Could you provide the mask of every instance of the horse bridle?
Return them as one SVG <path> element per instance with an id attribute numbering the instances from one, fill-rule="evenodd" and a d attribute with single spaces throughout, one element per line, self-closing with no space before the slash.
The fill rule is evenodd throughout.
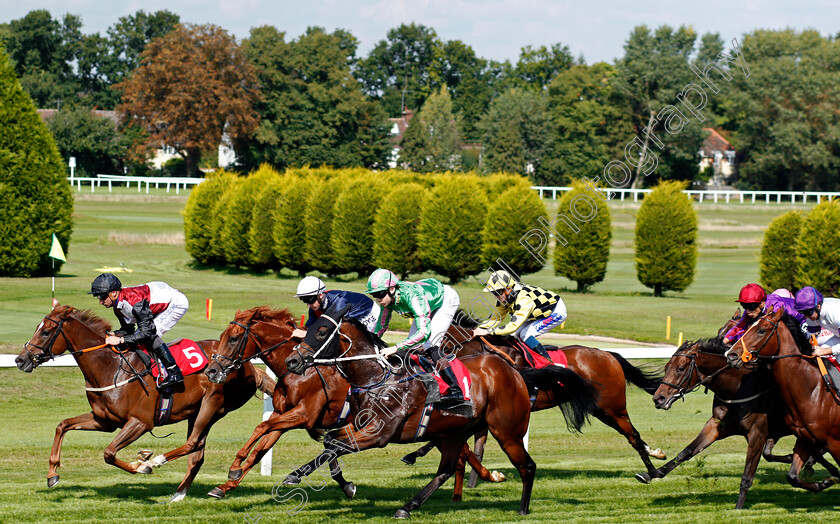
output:
<path id="1" fill-rule="evenodd" d="M 675 397 L 680 398 L 710 382 L 724 371 L 730 367 L 729 364 L 725 364 L 722 368 L 704 377 L 696 363 L 697 354 L 675 353 L 672 357 L 684 357 L 690 359 L 689 371 L 683 377 L 679 384 L 675 384 L 662 380 L 661 384 L 671 387 L 677 391 Z M 696 373 L 700 379 L 696 385 L 687 388 L 686 384 L 690 383 L 692 376 Z"/>
<path id="2" fill-rule="evenodd" d="M 43 347 L 30 342 L 24 343 L 24 349 L 31 360 L 36 367 L 41 364 L 55 358 L 51 350 L 59 334 L 61 334 L 73 354 L 75 347 L 63 331 L 63 324 L 66 320 L 62 318 L 58 320 L 53 319 L 49 315 L 44 317 L 44 321 L 49 320 L 57 325 L 55 330 Z M 39 355 L 34 355 L 29 349 L 30 346 L 41 351 Z"/>
<path id="3" fill-rule="evenodd" d="M 230 372 L 241 367 L 244 363 L 260 357 L 272 351 L 281 345 L 289 341 L 291 339 L 285 339 L 264 350 L 262 348 L 261 342 L 257 334 L 251 332 L 251 326 L 255 323 L 262 322 L 253 320 L 249 321 L 247 325 L 233 320 L 228 325 L 236 325 L 244 329 L 244 335 L 240 340 L 233 357 L 214 353 L 211 358 L 220 366 L 223 375 L 227 375 Z M 253 338 L 255 344 L 258 350 L 255 354 L 249 357 L 244 357 L 244 352 L 249 338 Z M 228 364 L 221 363 L 221 358 L 230 363 Z"/>
<path id="4" fill-rule="evenodd" d="M 727 360 L 730 353 L 740 344 L 741 346 L 741 354 L 738 360 L 745 364 L 754 363 L 761 359 L 772 360 L 776 360 L 771 356 L 766 356 L 759 354 L 766 345 L 774 334 L 777 340 L 777 347 L 780 346 L 780 340 L 778 332 L 778 322 L 774 322 L 768 318 L 764 317 L 760 317 L 755 324 L 751 325 L 734 345 L 726 352 Z M 753 350 L 749 350 L 744 342 L 744 338 L 749 331 L 758 325 L 760 321 L 766 321 L 773 327 L 769 336 L 767 336 L 759 347 Z"/>

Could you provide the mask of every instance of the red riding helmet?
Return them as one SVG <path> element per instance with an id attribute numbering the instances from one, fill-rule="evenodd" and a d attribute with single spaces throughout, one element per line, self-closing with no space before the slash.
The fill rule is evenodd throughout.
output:
<path id="1" fill-rule="evenodd" d="M 746 285 L 742 288 L 736 301 L 742 303 L 759 303 L 765 300 L 766 296 L 765 290 L 759 285 L 755 283 L 751 283 Z"/>

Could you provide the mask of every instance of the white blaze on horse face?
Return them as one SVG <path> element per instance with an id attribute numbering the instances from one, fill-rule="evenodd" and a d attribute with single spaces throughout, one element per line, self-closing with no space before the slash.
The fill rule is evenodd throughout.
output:
<path id="1" fill-rule="evenodd" d="M 39 324 L 37 328 L 36 329 L 36 333 L 40 332 L 44 324 L 44 323 L 43 319 Z"/>

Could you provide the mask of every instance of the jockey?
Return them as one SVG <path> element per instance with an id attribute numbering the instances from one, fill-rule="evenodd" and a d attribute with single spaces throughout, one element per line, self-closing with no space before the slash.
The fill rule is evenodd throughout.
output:
<path id="1" fill-rule="evenodd" d="M 749 283 L 742 288 L 737 299 L 744 311 L 742 319 L 723 336 L 723 344 L 734 343 L 742 337 L 745 332 L 756 320 L 770 309 L 778 310 L 783 307 L 787 313 L 802 325 L 806 319 L 795 309 L 792 295 L 787 289 L 778 289 L 768 296 L 759 284 Z"/>
<path id="2" fill-rule="evenodd" d="M 349 304 L 350 308 L 345 317 L 355 319 L 365 326 L 369 332 L 374 332 L 380 312 L 380 307 L 364 294 L 346 291 L 331 290 L 327 292 L 324 282 L 319 278 L 312 276 L 307 276 L 299 282 L 295 296 L 308 306 L 311 312 L 305 324 L 306 329 L 329 308 L 340 309 Z M 306 333 L 305 329 L 296 328 L 291 337 L 303 337 Z"/>
<path id="3" fill-rule="evenodd" d="M 834 298 L 824 298 L 822 294 L 811 286 L 805 286 L 797 292 L 795 298 L 795 307 L 806 319 L 808 326 L 815 328 L 808 331 L 823 330 L 828 331 L 828 338 L 820 337 L 818 345 L 812 354 L 821 356 L 826 355 L 840 356 L 840 299 Z"/>
<path id="4" fill-rule="evenodd" d="M 457 400 L 464 401 L 464 394 L 446 356 L 440 348 L 446 333 L 449 328 L 460 302 L 457 292 L 451 287 L 431 278 L 416 282 L 400 281 L 392 271 L 380 268 L 373 272 L 368 281 L 366 291 L 382 308 L 374 331 L 380 336 L 387 330 L 393 311 L 413 320 L 408 337 L 395 345 L 383 349 L 382 354 L 386 357 L 402 350 L 424 349 L 434 362 L 442 378 L 449 386 L 449 392 L 440 400 Z"/>
<path id="5" fill-rule="evenodd" d="M 115 346 L 125 344 L 143 344 L 150 350 L 154 352 L 167 372 L 167 376 L 157 387 L 162 389 L 184 380 L 183 376 L 168 348 L 161 337 L 175 325 L 188 310 L 189 304 L 187 297 L 177 290 L 162 282 L 151 282 L 140 286 L 123 288 L 118 278 L 110 273 L 102 273 L 92 282 L 90 294 L 94 295 L 103 307 L 112 308 L 122 328 L 116 333 L 109 333 L 105 340 L 106 344 Z"/>
<path id="6" fill-rule="evenodd" d="M 508 335 L 513 333 L 536 353 L 551 361 L 547 351 L 536 338 L 564 322 L 567 317 L 566 307 L 560 296 L 553 292 L 537 287 L 518 283 L 508 271 L 498 270 L 491 274 L 483 291 L 492 293 L 497 300 L 496 310 L 486 322 L 480 323 L 473 336 L 490 335 Z M 501 322 L 509 313 L 510 317 L 508 322 L 499 328 Z"/>

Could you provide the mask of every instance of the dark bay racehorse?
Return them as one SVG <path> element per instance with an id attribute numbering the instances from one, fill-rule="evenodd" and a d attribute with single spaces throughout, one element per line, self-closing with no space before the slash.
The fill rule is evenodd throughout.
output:
<path id="1" fill-rule="evenodd" d="M 595 417 L 624 436 L 637 452 L 651 475 L 655 470 L 649 457 L 665 459 L 665 454 L 659 449 L 653 450 L 644 441 L 631 421 L 627 410 L 626 391 L 626 381 L 651 394 L 656 390 L 662 377 L 635 367 L 619 354 L 585 346 L 573 345 L 561 347 L 568 360 L 567 367 L 593 386 L 597 393 L 597 409 L 592 413 Z M 459 356 L 492 353 L 501 353 L 517 367 L 528 367 L 521 349 L 514 346 L 508 337 L 492 336 L 472 338 L 471 333 L 476 324 L 467 317 L 458 315 L 458 326 L 454 326 L 448 331 L 449 350 Z M 556 405 L 548 393 L 540 391 L 532 407 L 532 412 L 547 409 Z M 412 464 L 418 456 L 423 456 L 432 448 L 429 444 L 405 457 L 402 461 Z M 475 455 L 482 458 L 485 434 L 476 436 Z M 472 478 L 469 486 L 475 485 Z"/>
<path id="2" fill-rule="evenodd" d="M 302 343 L 286 361 L 289 371 L 300 373 L 315 365 L 336 365 L 346 375 L 352 387 L 355 415 L 354 424 L 330 432 L 325 439 L 325 451 L 304 467 L 307 472 L 313 471 L 323 464 L 348 453 L 395 443 L 407 443 L 416 441 L 425 411 L 426 387 L 405 364 L 395 367 L 378 353 L 384 344 L 355 321 L 341 321 L 346 309 L 339 311 L 328 311 L 313 323 Z M 419 438 L 433 441 L 441 452 L 441 461 L 434 479 L 394 515 L 405 519 L 456 471 L 464 444 L 469 437 L 486 427 L 492 433 L 522 477 L 523 487 L 519 513 L 527 515 L 536 466 L 524 447 L 522 439 L 526 432 L 530 413 L 529 389 L 534 386 L 551 390 L 565 409 L 566 420 L 572 429 L 579 429 L 595 408 L 594 389 L 570 370 L 552 366 L 541 370 L 517 370 L 497 355 L 479 355 L 462 360 L 472 376 L 470 391 L 474 410 L 472 417 L 455 416 L 435 410 L 431 412 L 425 433 Z"/>
<path id="3" fill-rule="evenodd" d="M 255 358 L 261 358 L 279 378 L 272 399 L 274 410 L 269 419 L 259 424 L 248 441 L 239 451 L 229 470 L 229 481 L 211 490 L 210 495 L 219 498 L 238 486 L 248 472 L 278 440 L 282 434 L 292 429 L 306 429 L 315 438 L 321 437 L 324 430 L 352 421 L 354 413 L 347 413 L 342 420 L 341 414 L 348 399 L 349 383 L 334 367 L 312 368 L 302 375 L 288 373 L 285 360 L 300 340 L 290 338 L 296 322 L 288 310 L 276 310 L 263 306 L 239 312 L 221 336 L 212 362 L 204 372 L 213 382 L 224 382 L 229 373 Z M 352 498 L 356 489 L 353 483 L 345 481 L 337 464 L 334 460 L 329 466 L 334 478 L 348 498 Z M 488 472 L 483 479 L 496 480 L 503 478 L 498 472 Z M 479 463 L 470 453 L 468 460 L 477 467 Z"/>
<path id="4" fill-rule="evenodd" d="M 731 368 L 724 354 L 729 347 L 723 345 L 720 338 L 696 341 L 686 341 L 675 353 L 665 367 L 665 377 L 652 398 L 658 409 L 669 409 L 674 401 L 701 387 L 706 387 L 714 393 L 711 417 L 694 440 L 672 460 L 653 472 L 639 473 L 635 478 L 644 483 L 664 477 L 680 464 L 694 457 L 716 441 L 735 435 L 743 436 L 747 441 L 746 461 L 735 509 L 743 508 L 747 493 L 752 484 L 761 455 L 768 461 L 791 463 L 791 455 L 781 456 L 773 455 L 772 450 L 777 440 L 792 433 L 785 423 L 783 403 L 771 374 L 766 369 L 752 373 L 748 370 Z M 820 463 L 836 476 L 837 469 L 821 459 Z"/>
<path id="5" fill-rule="evenodd" d="M 798 477 L 801 469 L 816 450 L 826 449 L 836 461 L 840 461 L 840 401 L 826 386 L 813 356 L 811 346 L 795 321 L 782 310 L 772 311 L 759 318 L 732 347 L 726 355 L 732 365 L 742 365 L 754 370 L 769 364 L 786 410 L 786 422 L 797 438 L 790 470 L 786 477 L 791 485 L 815 492 L 819 492 L 839 482 L 836 476 L 829 477 L 819 482 L 807 482 Z"/>
<path id="6" fill-rule="evenodd" d="M 64 420 L 57 427 L 49 462 L 48 486 L 53 488 L 59 481 L 60 452 L 65 433 L 71 430 L 120 431 L 104 452 L 104 461 L 131 473 L 151 473 L 153 467 L 189 454 L 187 473 L 169 502 L 182 500 L 203 462 L 205 443 L 210 427 L 227 413 L 244 405 L 260 386 L 266 392 L 273 391 L 274 381 L 248 363 L 232 374 L 224 384 L 213 384 L 202 374 L 188 375 L 182 384 L 175 386 L 169 424 L 188 420 L 188 437 L 185 444 L 152 460 L 129 463 L 117 458 L 117 453 L 154 427 L 156 410 L 160 395 L 150 374 L 138 377 L 134 370 L 143 371 L 146 367 L 134 351 L 118 352 L 110 346 L 104 347 L 104 338 L 112 325 L 88 310 L 77 310 L 69 306 L 57 306 L 41 323 L 16 360 L 17 367 L 24 372 L 31 372 L 39 365 L 66 351 L 72 354 L 85 378 L 87 397 L 92 408 L 91 412 Z M 206 354 L 212 354 L 216 341 L 199 341 Z"/>

